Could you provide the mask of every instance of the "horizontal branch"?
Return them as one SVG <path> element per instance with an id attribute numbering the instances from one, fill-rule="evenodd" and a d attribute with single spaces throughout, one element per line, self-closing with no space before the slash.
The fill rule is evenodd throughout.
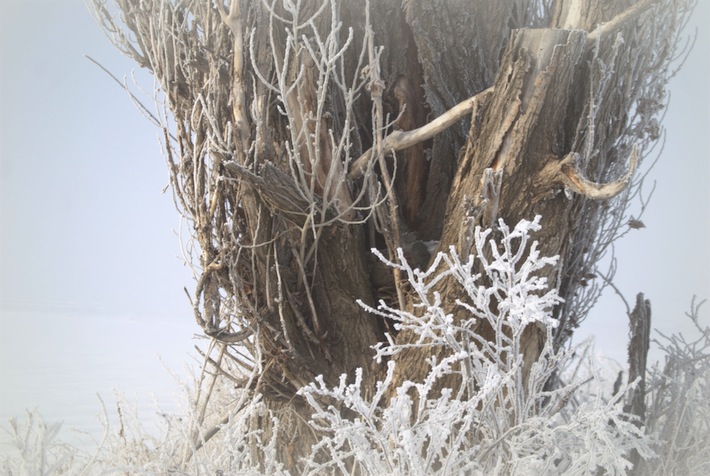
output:
<path id="1" fill-rule="evenodd" d="M 603 200 L 612 198 L 625 189 L 635 170 L 638 159 L 638 152 L 636 147 L 634 147 L 632 153 L 628 171 L 623 177 L 616 181 L 604 184 L 593 182 L 584 177 L 580 170 L 577 167 L 579 154 L 575 152 L 571 153 L 560 162 L 560 174 L 559 178 L 561 182 L 574 192 L 585 196 L 594 200 Z"/>
<path id="2" fill-rule="evenodd" d="M 226 329 L 221 329 L 206 331 L 205 332 L 206 335 L 215 339 L 221 342 L 231 344 L 239 343 L 247 339 L 253 335 L 254 331 L 250 328 L 245 328 L 237 332 L 230 332 Z"/>
<path id="3" fill-rule="evenodd" d="M 589 34 L 587 38 L 587 46 L 592 46 L 597 40 L 606 36 L 620 29 L 628 22 L 636 18 L 647 10 L 657 2 L 656 0 L 642 0 L 628 8 L 614 17 L 613 19 L 600 25 L 591 32 Z"/>
<path id="4" fill-rule="evenodd" d="M 410 147 L 427 140 L 442 132 L 454 124 L 472 110 L 477 101 L 484 100 L 493 92 L 493 88 L 491 87 L 461 102 L 424 126 L 408 131 L 394 131 L 385 138 L 382 145 L 382 150 L 386 152 L 402 150 Z M 366 169 L 371 158 L 374 149 L 370 148 L 354 161 L 348 175 L 348 179 L 354 179 L 360 177 Z"/>

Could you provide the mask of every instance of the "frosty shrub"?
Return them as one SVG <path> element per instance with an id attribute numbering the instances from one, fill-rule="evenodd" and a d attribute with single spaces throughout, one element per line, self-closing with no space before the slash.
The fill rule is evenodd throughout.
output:
<path id="1" fill-rule="evenodd" d="M 1 474 L 14 475 L 68 475 L 75 474 L 73 470 L 76 464 L 76 456 L 77 450 L 59 440 L 58 436 L 61 428 L 61 423 L 47 423 L 36 410 L 27 410 L 27 419 L 21 420 L 12 418 L 8 429 L 5 429 L 16 452 L 15 457 L 11 459 L 7 458 L 0 467 Z"/>
<path id="2" fill-rule="evenodd" d="M 412 346 L 448 349 L 447 358 L 428 360 L 429 373 L 422 382 L 407 381 L 391 389 L 396 364 L 389 359 L 387 378 L 379 382 L 372 398 L 365 398 L 366 390 L 361 387 L 361 373 L 357 373 L 352 384 L 344 374 L 336 388 L 328 388 L 321 378 L 301 390 L 314 410 L 312 425 L 329 435 L 315 447 L 307 469 L 312 473 L 360 471 L 364 474 L 594 474 L 599 467 L 609 474 L 625 474 L 631 467 L 626 455 L 634 448 L 644 457 L 652 456 L 649 441 L 623 410 L 624 402 L 619 394 L 609 401 L 598 398 L 573 406 L 569 402 L 582 381 L 551 387 L 557 372 L 572 357 L 573 350 L 552 350 L 552 331 L 557 323 L 551 316 L 553 307 L 562 300 L 537 272 L 556 263 L 557 259 L 540 256 L 529 234 L 540 229 L 540 217 L 519 222 L 512 230 L 501 220 L 498 227 L 500 240 L 492 240 L 493 231 L 477 228 L 474 234 L 476 254 L 462 259 L 453 248 L 438 255 L 429 270 L 412 269 L 400 250 L 398 264 L 379 258 L 404 273 L 417 299 L 412 312 L 396 309 L 381 302 L 377 309 L 363 305 L 371 312 L 394 321 L 396 330 L 410 329 L 420 337 L 413 344 L 399 345 L 392 339 L 375 347 L 378 363 Z M 455 303 L 465 309 L 468 317 L 458 322 L 443 309 L 439 294 L 433 290 L 440 280 L 452 276 L 468 297 Z M 528 325 L 543 328 L 547 342 L 539 359 L 524 378 L 522 335 Z M 495 341 L 487 341 L 472 330 L 483 319 L 495 330 Z M 444 377 L 456 373 L 462 384 L 455 390 L 438 386 Z M 337 402 L 326 406 L 323 401 Z"/>
<path id="3" fill-rule="evenodd" d="M 662 337 L 657 343 L 666 354 L 666 367 L 652 371 L 648 380 L 646 425 L 623 411 L 630 386 L 625 384 L 609 397 L 610 383 L 599 376 L 588 344 L 554 351 L 550 342 L 556 322 L 550 315 L 561 299 L 542 276 L 558 259 L 541 256 L 531 234 L 540 229 L 540 216 L 531 221 L 521 221 L 512 230 L 501 220 L 495 230 L 474 230 L 475 255 L 461 258 L 454 249 L 438 254 L 428 270 L 413 269 L 400 250 L 397 263 L 378 258 L 403 272 L 415 297 L 411 312 L 380 304 L 377 309 L 360 304 L 370 312 L 394 321 L 395 330 L 414 332 L 419 338 L 399 346 L 392 337 L 374 347 L 376 363 L 387 367 L 386 377 L 373 388 L 363 386 L 362 372 L 341 376 L 339 385 L 330 388 L 320 377 L 299 391 L 312 408 L 311 428 L 322 437 L 299 472 L 293 473 L 276 459 L 280 420 L 263 405 L 259 394 L 235 387 L 228 378 L 219 379 L 204 409 L 199 409 L 199 384 L 185 385 L 185 408 L 180 415 L 164 415 L 162 436 L 149 435 L 130 404 L 118 397 L 118 428 L 111 428 L 105 416 L 106 434 L 94 453 L 86 454 L 58 441 L 59 425 L 48 425 L 32 412 L 26 425 L 13 420 L 9 430 L 17 452 L 0 466 L 7 475 L 57 474 L 210 475 L 313 474 L 415 475 L 494 474 L 532 475 L 655 474 L 710 474 L 710 443 L 710 331 L 698 323 L 698 305 L 688 314 L 701 332 L 697 341 L 687 341 L 681 336 Z M 395 382 L 396 363 L 392 357 L 412 346 L 431 349 L 427 375 L 420 381 Z M 529 370 L 523 364 L 523 333 L 528 326 L 539 326 L 547 340 L 539 359 Z M 466 318 L 456 320 L 444 307 L 434 286 L 443 279 L 453 279 L 463 292 L 456 304 Z M 496 330 L 495 341 L 485 340 L 473 330 L 483 320 Z M 250 429 L 249 420 L 256 416 L 271 423 L 271 432 Z M 639 466 L 633 469 L 629 458 L 634 450 L 641 457 Z M 458 384 L 455 389 L 446 387 L 452 376 Z M 569 371 L 584 366 L 585 372 Z M 231 409 L 225 419 L 223 408 Z"/>
<path id="4" fill-rule="evenodd" d="M 696 305 L 693 300 L 690 312 L 686 314 L 694 324 L 698 335 L 694 340 L 679 334 L 668 336 L 661 334 L 655 342 L 665 355 L 664 367 L 655 366 L 649 373 L 650 389 L 647 396 L 647 411 L 646 424 L 647 432 L 653 435 L 657 441 L 657 451 L 660 457 L 656 460 L 641 462 L 641 473 L 651 475 L 684 474 L 703 475 L 710 474 L 710 327 L 703 327 L 699 321 L 699 309 L 703 302 Z"/>
<path id="5" fill-rule="evenodd" d="M 220 380 L 220 386 L 211 396 L 208 418 L 202 418 L 197 404 L 199 400 L 194 383 L 182 382 L 184 408 L 177 414 L 166 414 L 156 407 L 159 417 L 159 432 L 151 431 L 142 422 L 135 403 L 120 394 L 116 393 L 115 412 L 117 418 L 109 419 L 107 409 L 102 400 L 101 420 L 105 431 L 92 451 L 81 450 L 61 441 L 58 436 L 61 423 L 46 423 L 36 411 L 28 412 L 25 420 L 11 419 L 8 431 L 11 437 L 12 452 L 0 460 L 0 474 L 10 476 L 99 475 L 193 475 L 238 474 L 243 475 L 286 474 L 274 458 L 269 459 L 269 465 L 263 467 L 251 459 L 254 447 L 257 454 L 270 455 L 274 452 L 275 437 L 264 439 L 259 431 L 248 431 L 245 421 L 251 416 L 264 412 L 259 395 L 250 396 L 236 407 L 240 410 L 230 413 L 229 419 L 215 426 L 215 416 L 222 416 L 221 408 L 234 407 L 235 400 L 247 393 L 234 391 L 228 380 Z M 210 439 L 210 434 L 216 427 L 220 436 Z"/>

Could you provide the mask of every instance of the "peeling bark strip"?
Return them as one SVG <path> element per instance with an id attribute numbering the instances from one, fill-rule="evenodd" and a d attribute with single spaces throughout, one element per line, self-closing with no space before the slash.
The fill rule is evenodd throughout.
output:
<path id="1" fill-rule="evenodd" d="M 511 222 L 540 213 L 549 224 L 542 227 L 555 235 L 563 234 L 566 226 L 553 224 L 558 220 L 567 220 L 566 209 L 570 203 L 560 197 L 550 199 L 556 182 L 539 180 L 541 173 L 550 163 L 558 165 L 559 159 L 551 153 L 563 139 L 559 134 L 558 124 L 570 119 L 566 117 L 567 106 L 576 93 L 576 86 L 572 81 L 576 69 L 582 61 L 587 35 L 581 31 L 540 29 L 515 31 L 502 60 L 500 70 L 485 108 L 485 114 L 464 152 L 452 188 L 447 208 L 451 213 L 444 226 L 443 246 L 453 245 L 460 247 L 464 244 L 459 225 L 467 219 L 464 202 L 469 202 L 474 209 L 480 207 L 485 193 L 485 181 L 480 180 L 487 168 L 503 174 L 498 214 Z M 547 241 L 545 254 L 558 255 L 560 239 Z"/>
<path id="2" fill-rule="evenodd" d="M 281 421 L 275 457 L 295 472 L 320 435 L 308 423 L 311 414 L 296 390 L 319 374 L 329 386 L 361 367 L 364 387 L 370 389 L 386 370 L 371 361 L 372 350 L 388 330 L 399 344 L 411 343 L 415 337 L 364 311 L 357 299 L 374 308 L 380 300 L 410 309 L 417 299 L 398 274 L 372 266 L 372 247 L 394 257 L 398 246 L 410 250 L 423 243 L 455 248 L 462 257 L 471 251 L 474 226 L 495 227 L 498 217 L 510 224 L 542 215 L 542 232 L 536 237 L 541 255 L 560 255 L 559 264 L 545 275 L 564 300 L 554 312 L 559 324 L 554 344 L 558 348 L 568 340 L 602 290 L 593 280 L 597 263 L 629 220 L 624 211 L 638 186 L 633 173 L 657 138 L 670 62 L 676 56 L 677 32 L 694 0 L 377 0 L 370 3 L 346 0 L 254 1 L 115 0 L 120 16 L 102 0 L 92 0 L 95 17 L 119 48 L 155 76 L 161 110 L 155 117 L 163 130 L 165 154 L 177 207 L 191 225 L 191 242 L 185 253 L 195 270 L 197 286 L 190 297 L 197 323 L 212 340 L 205 364 L 211 376 L 230 375 L 247 395 L 262 394 L 265 408 Z M 398 354 L 396 380 L 417 380 L 427 373 L 431 348 Z M 538 328 L 525 328 L 524 364 L 530 370 L 544 343 Z M 436 289 L 455 315 L 456 286 L 443 279 Z M 273 430 L 271 418 L 250 414 L 250 424 L 267 438 Z M 481 326 L 478 334 L 492 342 L 495 330 Z M 642 373 L 641 349 L 633 367 Z"/>

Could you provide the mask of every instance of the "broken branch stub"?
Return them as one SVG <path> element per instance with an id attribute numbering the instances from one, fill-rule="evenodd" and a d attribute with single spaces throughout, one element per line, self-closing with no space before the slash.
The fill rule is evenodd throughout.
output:
<path id="1" fill-rule="evenodd" d="M 568 154 L 560 163 L 560 172 L 558 179 L 567 187 L 574 192 L 584 196 L 593 200 L 606 200 L 612 198 L 625 189 L 634 173 L 638 159 L 638 152 L 635 146 L 632 151 L 629 168 L 626 174 L 618 180 L 606 184 L 602 184 L 591 181 L 584 176 L 578 167 L 579 159 L 579 154 L 575 152 Z"/>

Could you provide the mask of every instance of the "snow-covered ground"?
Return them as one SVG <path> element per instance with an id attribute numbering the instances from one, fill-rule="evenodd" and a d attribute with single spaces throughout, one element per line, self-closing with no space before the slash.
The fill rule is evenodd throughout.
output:
<path id="1" fill-rule="evenodd" d="M 184 319 L 153 319 L 142 317 L 73 313 L 36 313 L 3 311 L 0 316 L 0 425 L 7 430 L 10 417 L 26 418 L 25 409 L 37 409 L 47 422 L 64 421 L 60 435 L 62 440 L 79 445 L 92 441 L 86 436 L 81 436 L 71 429 L 87 432 L 98 440 L 104 431 L 99 416 L 102 412 L 97 393 L 103 399 L 111 419 L 116 420 L 116 391 L 135 402 L 142 422 L 149 428 L 157 419 L 156 400 L 162 410 L 173 413 L 187 399 L 178 397 L 181 390 L 171 372 L 185 381 L 189 373 L 186 368 L 193 363 L 190 354 L 194 341 L 195 323 Z M 0 430 L 0 454 L 8 454 L 8 433 Z"/>

